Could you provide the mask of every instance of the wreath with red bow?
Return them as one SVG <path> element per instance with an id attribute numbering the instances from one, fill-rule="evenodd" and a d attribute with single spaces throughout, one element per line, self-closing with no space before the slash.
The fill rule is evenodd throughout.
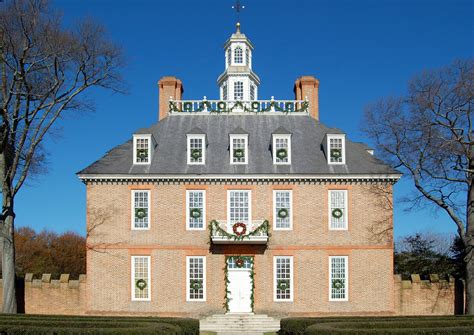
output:
<path id="1" fill-rule="evenodd" d="M 240 236 L 245 235 L 247 228 L 246 229 L 246 224 L 239 222 L 240 223 L 235 223 L 232 228 L 235 235 Z"/>

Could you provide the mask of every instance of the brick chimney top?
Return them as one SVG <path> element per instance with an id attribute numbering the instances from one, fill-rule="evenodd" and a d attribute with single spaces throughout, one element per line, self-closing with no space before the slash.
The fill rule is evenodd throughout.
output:
<path id="1" fill-rule="evenodd" d="M 177 78 L 173 76 L 164 76 L 158 81 L 159 95 L 159 104 L 158 119 L 161 120 L 166 117 L 169 113 L 169 102 L 170 98 L 174 100 L 181 100 L 184 90 L 183 86 L 182 81 Z"/>

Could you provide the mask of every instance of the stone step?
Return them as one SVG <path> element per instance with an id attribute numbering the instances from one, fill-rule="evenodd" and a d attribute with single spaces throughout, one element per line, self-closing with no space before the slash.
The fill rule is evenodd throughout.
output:
<path id="1" fill-rule="evenodd" d="M 275 319 L 266 315 L 242 314 L 217 314 L 208 317 L 200 321 L 200 329 L 203 331 L 212 331 L 217 332 L 217 334 L 229 335 L 236 334 L 246 334 L 248 335 L 257 334 L 261 335 L 265 332 L 277 332 L 280 328 L 280 323 L 278 319 Z"/>

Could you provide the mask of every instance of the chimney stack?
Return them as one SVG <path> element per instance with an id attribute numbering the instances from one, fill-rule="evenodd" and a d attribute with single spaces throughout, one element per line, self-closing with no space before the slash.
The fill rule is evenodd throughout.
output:
<path id="1" fill-rule="evenodd" d="M 319 82 L 315 77 L 311 76 L 302 76 L 296 80 L 294 87 L 295 99 L 298 100 L 305 100 L 306 97 L 309 102 L 309 114 L 315 119 L 319 121 L 319 98 L 318 94 Z"/>
<path id="2" fill-rule="evenodd" d="M 158 81 L 159 95 L 159 111 L 158 115 L 160 120 L 168 116 L 169 112 L 169 104 L 170 96 L 174 100 L 181 100 L 184 89 L 183 88 L 182 81 L 173 76 L 164 76 Z"/>

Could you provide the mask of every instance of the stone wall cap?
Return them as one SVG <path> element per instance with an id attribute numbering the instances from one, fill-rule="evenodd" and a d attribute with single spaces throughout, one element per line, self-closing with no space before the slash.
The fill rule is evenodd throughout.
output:
<path id="1" fill-rule="evenodd" d="M 430 274 L 429 276 L 430 280 L 432 283 L 439 282 L 440 278 L 439 280 L 439 275 L 437 274 Z"/>
<path id="2" fill-rule="evenodd" d="M 24 278 L 25 282 L 31 282 L 33 280 L 34 274 L 32 273 L 26 273 Z"/>
<path id="3" fill-rule="evenodd" d="M 47 283 L 49 283 L 51 280 L 51 274 L 49 273 L 45 273 L 47 274 L 43 274 L 42 277 L 42 282 Z"/>
<path id="4" fill-rule="evenodd" d="M 421 279 L 419 274 L 411 274 L 411 281 L 414 282 L 418 283 L 421 282 Z"/>
<path id="5" fill-rule="evenodd" d="M 87 276 L 86 274 L 80 274 L 79 277 L 79 282 L 81 283 L 86 282 Z"/>
<path id="6" fill-rule="evenodd" d="M 60 282 L 63 283 L 67 283 L 69 280 L 69 276 L 71 275 L 67 274 L 61 274 L 60 277 Z"/>

